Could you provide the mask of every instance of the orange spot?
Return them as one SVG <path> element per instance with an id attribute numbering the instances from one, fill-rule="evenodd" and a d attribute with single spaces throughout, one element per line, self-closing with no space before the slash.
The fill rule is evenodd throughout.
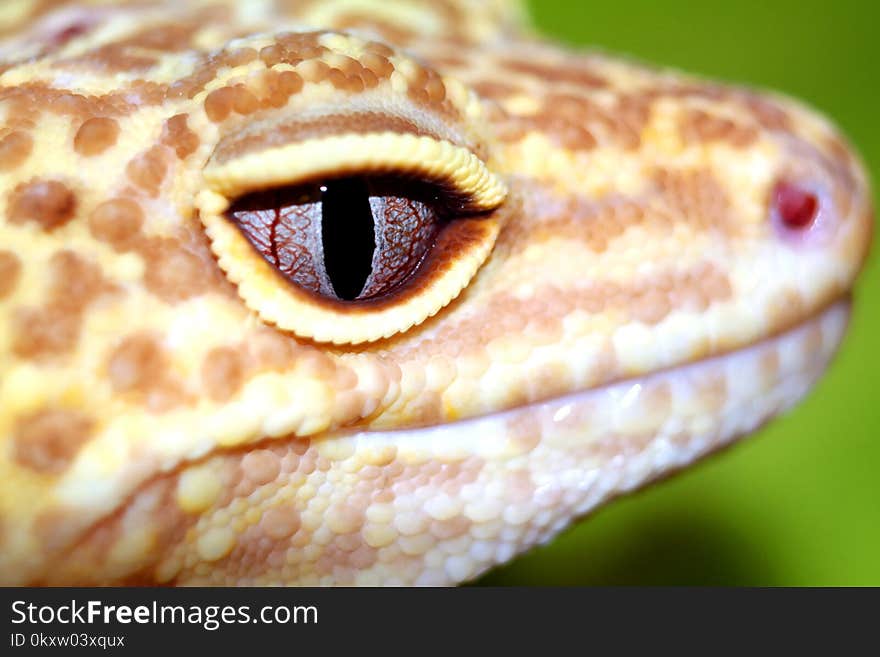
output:
<path id="1" fill-rule="evenodd" d="M 159 188 L 167 173 L 168 165 L 165 156 L 165 146 L 155 146 L 131 160 L 126 168 L 126 173 L 131 182 L 153 196 L 157 196 Z"/>
<path id="2" fill-rule="evenodd" d="M 23 223 L 27 221 L 32 221 L 38 224 L 46 231 L 55 229 L 63 225 L 72 219 L 76 211 L 77 205 L 77 198 L 73 191 L 63 183 L 55 180 L 34 180 L 16 187 L 11 194 L 8 213 L 9 219 L 12 223 Z"/>
<path id="3" fill-rule="evenodd" d="M 10 251 L 2 250 L 0 253 L 0 299 L 7 297 L 13 292 L 18 282 L 21 270 L 21 263 L 19 257 Z"/>
<path id="4" fill-rule="evenodd" d="M 32 138 L 29 134 L 19 131 L 14 131 L 5 136 L 0 142 L 0 170 L 7 171 L 15 168 L 25 162 L 32 150 L 33 142 Z"/>
<path id="5" fill-rule="evenodd" d="M 80 448 L 90 439 L 94 424 L 92 420 L 78 411 L 52 408 L 42 410 L 22 418 L 16 422 L 13 438 L 14 459 L 20 464 L 30 469 L 47 474 L 60 474 L 71 464 Z"/>
<path id="6" fill-rule="evenodd" d="M 244 382 L 246 371 L 244 360 L 239 350 L 228 347 L 219 347 L 211 350 L 204 358 L 201 369 L 202 383 L 209 396 L 216 402 L 223 402 L 232 397 L 240 388 Z"/>
<path id="7" fill-rule="evenodd" d="M 167 120 L 164 124 L 161 137 L 162 143 L 174 149 L 177 155 L 180 159 L 184 159 L 191 154 L 196 151 L 200 144 L 200 140 L 197 134 L 188 128 L 187 122 L 188 114 L 178 114 Z"/>
<path id="8" fill-rule="evenodd" d="M 116 249 L 121 251 L 132 247 L 144 221 L 144 215 L 141 206 L 133 200 L 128 198 L 110 199 L 96 207 L 89 218 L 89 227 L 92 234 L 96 238 L 109 243 Z"/>
<path id="9" fill-rule="evenodd" d="M 91 156 L 99 154 L 111 147 L 116 143 L 119 133 L 119 125 L 115 119 L 103 117 L 95 117 L 87 120 L 81 125 L 74 138 L 74 148 L 77 153 L 84 156 Z"/>
<path id="10" fill-rule="evenodd" d="M 234 102 L 234 93 L 232 88 L 224 87 L 210 92 L 205 99 L 204 104 L 205 111 L 210 121 L 217 123 L 223 121 L 228 117 L 232 110 Z"/>

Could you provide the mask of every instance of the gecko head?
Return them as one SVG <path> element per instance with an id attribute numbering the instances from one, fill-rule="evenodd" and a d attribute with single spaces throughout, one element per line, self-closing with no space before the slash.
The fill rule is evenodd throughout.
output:
<path id="1" fill-rule="evenodd" d="M 429 63 L 373 38 L 326 30 L 279 31 L 259 21 L 242 37 L 222 9 L 169 24 L 168 9 L 110 8 L 44 24 L 46 48 L 26 34 L 6 49 L 28 55 L 7 70 L 2 158 L 6 203 L 0 229 L 2 495 L 0 501 L 3 581 L 337 581 L 367 570 L 428 582 L 464 579 L 549 535 L 614 492 L 633 487 L 747 430 L 804 392 L 783 383 L 811 378 L 842 336 L 842 314 L 834 302 L 848 296 L 868 248 L 870 203 L 862 168 L 825 121 L 793 104 L 526 42 L 514 49 L 450 36 Z M 421 560 L 428 549 L 479 536 L 471 556 L 438 568 Z"/>

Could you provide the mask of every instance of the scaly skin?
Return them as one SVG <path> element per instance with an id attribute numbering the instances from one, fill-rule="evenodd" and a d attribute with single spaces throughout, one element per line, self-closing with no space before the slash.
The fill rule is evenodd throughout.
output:
<path id="1" fill-rule="evenodd" d="M 823 370 L 844 335 L 850 290 L 868 251 L 872 222 L 869 189 L 857 158 L 827 121 L 792 100 L 732 88 L 599 55 L 567 52 L 518 31 L 519 11 L 500 2 L 261 2 L 236 5 L 181 0 L 79 9 L 36 1 L 2 4 L 0 99 L 0 578 L 5 584 L 443 584 L 464 581 L 550 537 L 591 509 L 742 436 L 800 399 Z M 452 221 L 462 231 L 443 257 L 374 308 L 319 303 L 275 274 L 223 214 L 229 202 L 246 191 L 342 173 L 379 172 L 441 182 L 478 216 Z M 816 195 L 819 215 L 807 229 L 785 227 L 772 199 L 778 181 L 792 181 Z M 291 37 L 289 30 L 332 30 Z"/>

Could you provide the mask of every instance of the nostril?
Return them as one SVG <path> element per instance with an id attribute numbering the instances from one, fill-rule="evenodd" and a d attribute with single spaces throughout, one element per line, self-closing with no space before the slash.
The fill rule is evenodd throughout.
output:
<path id="1" fill-rule="evenodd" d="M 798 184 L 785 181 L 781 181 L 774 186 L 772 201 L 775 213 L 786 226 L 791 229 L 805 229 L 812 225 L 818 214 L 819 206 L 819 198 L 814 192 Z"/>

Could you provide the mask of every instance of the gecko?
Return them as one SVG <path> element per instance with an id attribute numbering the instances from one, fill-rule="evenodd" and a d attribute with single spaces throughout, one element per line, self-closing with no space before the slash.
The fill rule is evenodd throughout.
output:
<path id="1" fill-rule="evenodd" d="M 874 220 L 869 183 L 857 153 L 829 120 L 797 100 L 543 41 L 516 2 L 369 0 L 140 0 L 132 3 L 18 0 L 0 6 L 0 582 L 9 585 L 446 585 L 465 582 L 552 537 L 602 504 L 699 461 L 795 405 L 819 378 L 845 335 L 853 287 L 868 253 Z"/>

